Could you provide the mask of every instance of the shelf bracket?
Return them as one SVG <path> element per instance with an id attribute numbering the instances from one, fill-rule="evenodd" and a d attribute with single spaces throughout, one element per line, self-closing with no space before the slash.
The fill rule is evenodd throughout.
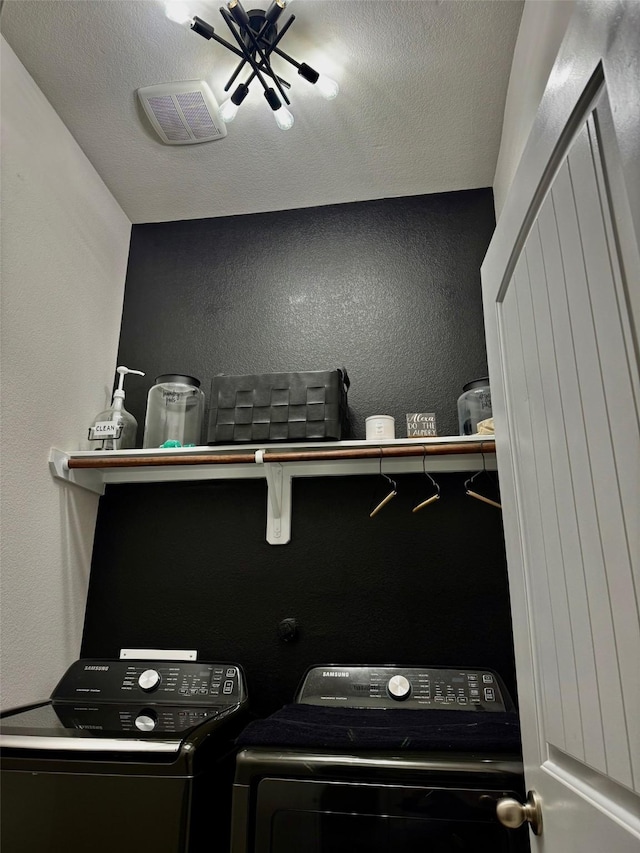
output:
<path id="1" fill-rule="evenodd" d="M 49 458 L 49 464 L 50 470 L 54 478 L 73 484 L 99 495 L 103 495 L 105 491 L 105 485 L 100 471 L 88 469 L 84 470 L 71 470 L 68 465 L 69 454 L 55 448 L 51 448 Z"/>
<path id="2" fill-rule="evenodd" d="M 290 541 L 291 529 L 291 493 L 292 489 L 291 476 L 281 463 L 264 463 L 264 450 L 258 450 L 255 454 L 255 460 L 257 464 L 263 465 L 268 488 L 267 511 L 267 525 L 266 538 L 268 543 L 274 545 L 284 545 Z"/>

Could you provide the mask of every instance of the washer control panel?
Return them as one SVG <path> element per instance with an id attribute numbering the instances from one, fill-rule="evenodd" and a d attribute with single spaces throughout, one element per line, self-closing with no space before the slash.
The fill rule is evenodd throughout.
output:
<path id="1" fill-rule="evenodd" d="M 297 703 L 339 707 L 364 708 L 404 708 L 423 709 L 428 708 L 451 711 L 505 711 L 513 709 L 513 704 L 500 678 L 494 671 L 482 669 L 450 669 L 426 667 L 370 666 L 344 666 L 330 665 L 311 668 L 306 674 L 296 699 Z"/>
<path id="2" fill-rule="evenodd" d="M 242 703 L 246 698 L 245 682 L 241 668 L 237 664 L 227 663 L 166 661 L 137 661 L 81 659 L 72 664 L 52 694 L 53 700 L 67 700 L 88 699 L 102 702 L 167 704 L 181 706 L 203 705 L 226 706 Z M 151 725 L 142 720 L 140 725 Z"/>

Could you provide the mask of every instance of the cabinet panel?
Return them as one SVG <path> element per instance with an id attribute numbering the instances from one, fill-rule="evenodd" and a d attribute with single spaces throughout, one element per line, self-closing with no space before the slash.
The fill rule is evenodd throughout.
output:
<path id="1" fill-rule="evenodd" d="M 614 650 L 612 645 L 613 633 L 611 619 L 607 620 L 604 633 L 609 642 L 602 649 L 602 642 L 594 634 L 593 618 L 588 597 L 585 560 L 592 560 L 595 549 L 588 553 L 585 544 L 590 534 L 595 536 L 595 528 L 582 530 L 576 506 L 576 494 L 592 494 L 575 355 L 566 295 L 566 286 L 553 199 L 550 195 L 542 208 L 537 223 L 544 269 L 544 287 L 540 286 L 533 294 L 537 328 L 541 339 L 541 364 L 550 432 L 556 502 L 563 510 L 560 532 L 564 568 L 570 612 L 578 690 L 580 698 L 580 715 L 578 719 L 582 729 L 585 762 L 606 773 L 602 703 L 611 700 L 610 686 L 603 684 L 605 695 L 601 698 L 597 668 L 597 658 L 603 664 Z"/>
<path id="2" fill-rule="evenodd" d="M 532 229 L 524 252 L 526 276 L 517 278 L 515 284 L 518 303 L 525 368 L 525 380 L 528 392 L 532 422 L 533 452 L 537 468 L 544 557 L 536 568 L 539 572 L 546 571 L 551 601 L 551 617 L 553 622 L 560 681 L 560 693 L 565 719 L 565 750 L 576 758 L 583 759 L 584 755 L 574 638 L 565 570 L 565 554 L 562 549 L 560 535 L 562 506 L 557 496 L 556 483 L 559 473 L 554 466 L 552 447 L 558 447 L 563 429 L 562 419 L 555 420 L 550 410 L 552 401 L 547 400 L 550 381 L 543 382 L 544 369 L 554 365 L 546 364 L 552 352 L 548 335 L 548 322 L 543 296 L 546 290 L 544 268 L 537 224 Z M 537 316 L 534 312 L 534 301 L 538 307 Z"/>
<path id="3" fill-rule="evenodd" d="M 609 251 L 605 238 L 603 214 L 595 182 L 595 169 L 586 126 L 580 134 L 552 190 L 558 225 L 561 251 L 566 277 L 568 305 L 577 366 L 581 405 L 580 416 L 584 423 L 587 458 L 572 459 L 572 470 L 585 465 L 592 483 L 575 495 L 578 517 L 585 517 L 582 527 L 590 527 L 595 536 L 592 547 L 600 565 L 588 577 L 593 616 L 603 622 L 604 636 L 596 635 L 597 642 L 604 642 L 607 650 L 601 657 L 597 675 L 608 685 L 601 690 L 602 708 L 612 714 L 604 723 L 608 774 L 624 784 L 632 786 L 628 728 L 632 715 L 624 710 L 638 707 L 637 696 L 632 704 L 626 704 L 637 687 L 637 653 L 632 652 L 633 662 L 626 651 L 639 648 L 637 597 L 634 587 L 624 514 L 639 506 L 637 498 L 625 508 L 617 468 L 613 420 L 633 421 L 635 407 L 621 324 L 602 321 L 599 314 L 608 313 L 612 319 L 618 314 Z M 635 429 L 628 429 L 620 450 L 628 453 L 629 474 L 638 477 L 637 453 L 638 427 L 636 419 Z"/>
<path id="4" fill-rule="evenodd" d="M 519 284 L 528 284 L 527 259 L 522 255 L 503 300 L 498 307 L 498 318 L 500 333 L 510 357 L 504 362 L 505 382 L 509 389 L 507 402 L 518 462 L 514 471 L 523 525 L 530 533 L 523 542 L 525 566 L 535 567 L 537 583 L 527 583 L 527 591 L 532 609 L 547 628 L 536 637 L 536 653 L 541 674 L 540 688 L 544 721 L 544 736 L 565 750 L 565 724 L 554 621 L 551 616 L 551 597 L 546 569 L 543 522 L 539 495 L 541 491 L 534 452 L 533 413 L 527 383 L 523 338 L 517 293 Z M 542 751 L 546 752 L 543 740 Z"/>

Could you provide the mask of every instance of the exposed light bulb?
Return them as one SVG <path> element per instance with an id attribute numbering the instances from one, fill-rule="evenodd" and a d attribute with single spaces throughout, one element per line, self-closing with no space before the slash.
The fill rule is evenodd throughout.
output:
<path id="1" fill-rule="evenodd" d="M 229 98 L 221 104 L 219 111 L 220 118 L 226 123 L 232 122 L 236 116 L 238 111 L 238 106 Z"/>
<path id="2" fill-rule="evenodd" d="M 190 25 L 194 15 L 189 12 L 187 5 L 179 0 L 168 0 L 170 1 L 165 3 L 165 13 L 168 18 L 173 21 L 184 26 Z"/>
<path id="3" fill-rule="evenodd" d="M 325 99 L 330 100 L 336 97 L 339 92 L 339 87 L 337 82 L 331 78 L 321 74 L 318 79 L 316 85 L 320 93 Z"/>
<path id="4" fill-rule="evenodd" d="M 231 96 L 227 100 L 223 102 L 219 109 L 219 114 L 222 120 L 226 123 L 232 122 L 236 116 L 238 109 L 248 94 L 248 86 L 241 83 L 237 87 Z"/>
<path id="5" fill-rule="evenodd" d="M 274 117 L 278 126 L 281 130 L 288 130 L 294 125 L 294 117 L 290 111 L 283 105 L 278 109 L 274 111 Z"/>

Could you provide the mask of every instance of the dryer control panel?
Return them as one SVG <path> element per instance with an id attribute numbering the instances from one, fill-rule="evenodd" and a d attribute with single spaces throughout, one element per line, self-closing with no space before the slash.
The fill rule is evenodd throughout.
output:
<path id="1" fill-rule="evenodd" d="M 242 669 L 236 663 L 216 663 L 206 662 L 105 660 L 81 659 L 71 665 L 52 694 L 52 699 L 65 701 L 83 699 L 102 702 L 163 704 L 175 706 L 207 705 L 219 708 L 243 703 L 247 697 Z"/>
<path id="2" fill-rule="evenodd" d="M 483 669 L 452 669 L 425 667 L 377 666 L 345 666 L 329 665 L 314 667 L 306 673 L 296 698 L 297 703 L 327 706 L 355 708 L 385 708 L 434 709 L 452 711 L 513 711 L 513 703 L 499 676 L 494 671 Z"/>

